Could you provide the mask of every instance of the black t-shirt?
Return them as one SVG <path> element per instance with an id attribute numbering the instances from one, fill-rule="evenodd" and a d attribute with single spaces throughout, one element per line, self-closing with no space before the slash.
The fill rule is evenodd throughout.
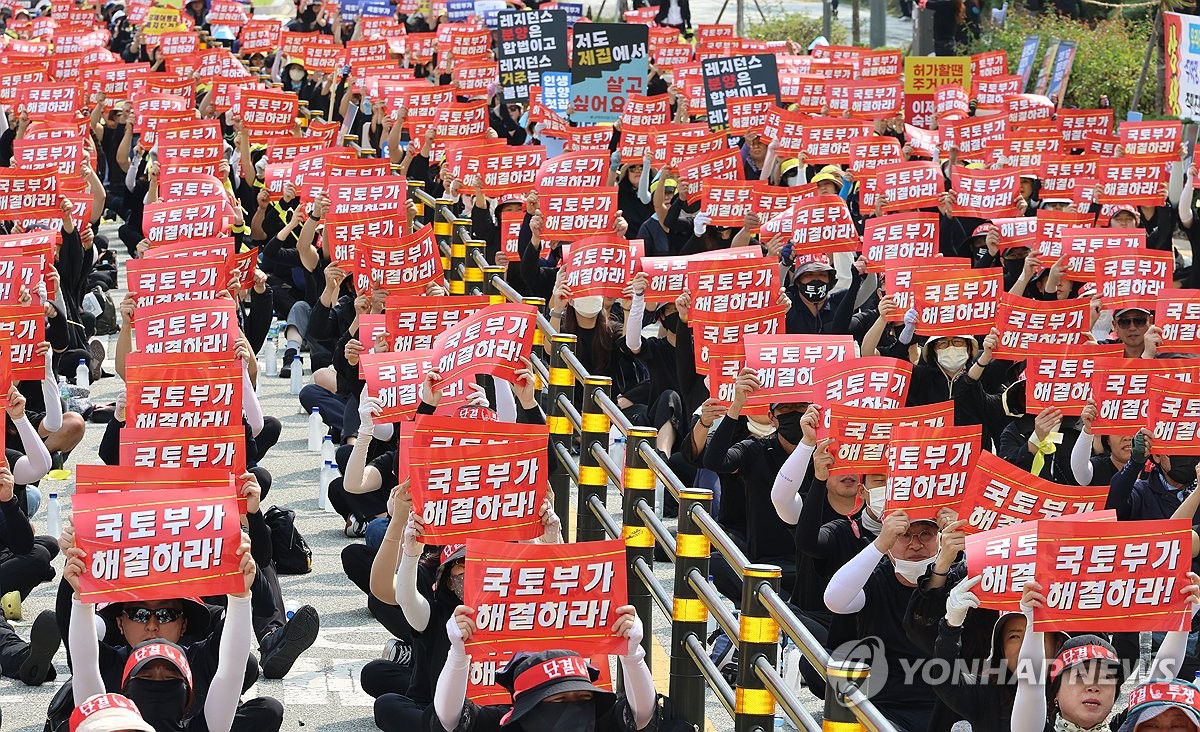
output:
<path id="1" fill-rule="evenodd" d="M 452 616 L 459 602 L 445 586 L 444 576 L 442 586 L 428 594 L 423 590 L 430 607 L 429 621 L 424 631 L 413 630 L 413 668 L 410 685 L 407 696 L 417 704 L 428 705 L 433 702 L 433 691 L 449 653 L 450 645 L 446 630 L 446 623 Z M 433 581 L 433 575 L 421 568 L 418 572 L 418 588 L 429 588 Z"/>
<path id="2" fill-rule="evenodd" d="M 459 724 L 454 730 L 446 730 L 441 724 L 432 705 L 426 709 L 421 729 L 424 732 L 500 732 L 500 722 L 511 707 L 507 705 L 479 706 L 466 700 Z M 631 710 L 624 696 L 618 696 L 615 704 L 602 711 L 598 710 L 595 732 L 643 732 L 636 729 Z M 522 732 L 524 728 L 519 722 L 503 728 L 504 732 Z M 643 730 L 647 731 L 656 729 L 655 719 Z"/>
<path id="3" fill-rule="evenodd" d="M 650 392 L 647 404 L 652 405 L 655 399 L 664 392 L 670 390 L 681 392 L 676 364 L 676 347 L 670 344 L 665 337 L 643 338 L 640 350 L 636 357 L 644 363 L 650 374 Z"/>
<path id="4" fill-rule="evenodd" d="M 378 490 L 382 491 L 386 494 L 390 494 L 391 490 L 398 485 L 397 464 L 397 453 L 393 450 L 383 453 L 369 462 L 369 466 L 374 468 L 379 472 L 381 479 L 381 484 Z"/>

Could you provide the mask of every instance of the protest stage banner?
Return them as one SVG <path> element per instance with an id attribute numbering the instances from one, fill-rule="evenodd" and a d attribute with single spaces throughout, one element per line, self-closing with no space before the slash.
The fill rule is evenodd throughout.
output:
<path id="1" fill-rule="evenodd" d="M 81 577 L 80 595 L 83 602 L 149 601 L 190 596 L 219 595 L 245 591 L 237 553 L 240 544 L 241 532 L 236 501 L 231 487 L 201 487 L 183 485 L 169 492 L 124 491 L 113 493 L 76 494 L 72 502 L 77 546 L 86 553 L 87 570 Z"/>
<path id="2" fill-rule="evenodd" d="M 571 65 L 572 79 L 570 116 L 573 122 L 584 124 L 610 123 L 618 119 L 624 107 L 624 98 L 630 94 L 644 94 L 649 65 L 648 30 L 647 26 L 632 24 L 589 23 L 573 28 Z"/>
<path id="3" fill-rule="evenodd" d="M 476 609 L 477 630 L 467 649 L 486 649 L 493 652 L 549 650 L 566 646 L 580 653 L 625 653 L 629 642 L 612 634 L 617 608 L 626 605 L 626 551 L 622 540 L 547 545 L 521 544 L 471 539 L 466 544 L 466 604 Z"/>

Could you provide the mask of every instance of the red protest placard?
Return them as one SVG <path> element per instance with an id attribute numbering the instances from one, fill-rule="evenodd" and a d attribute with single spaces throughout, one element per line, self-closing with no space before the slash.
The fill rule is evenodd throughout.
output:
<path id="1" fill-rule="evenodd" d="M 1157 162 L 1170 163 L 1179 158 L 1183 140 L 1183 126 L 1180 120 L 1139 121 L 1123 121 L 1117 131 L 1125 157 L 1137 158 L 1139 162 Z"/>
<path id="2" fill-rule="evenodd" d="M 1062 254 L 1062 239 L 1064 232 L 1074 228 L 1085 227 L 1093 221 L 1094 216 L 1088 213 L 1067 211 L 1055 211 L 1043 208 L 1037 211 L 1038 235 L 1036 246 L 1040 257 L 1047 259 L 1057 259 Z"/>
<path id="3" fill-rule="evenodd" d="M 981 576 L 981 581 L 974 590 L 980 601 L 980 607 L 1005 612 L 1018 612 L 1024 584 L 1034 578 L 1038 527 L 1043 522 L 1033 520 L 968 535 L 966 541 L 966 556 L 969 576 Z M 1116 522 L 1115 510 L 1103 510 L 1084 514 L 1074 514 L 1059 518 L 1049 518 L 1044 521 Z"/>
<path id="4" fill-rule="evenodd" d="M 865 223 L 862 252 L 868 263 L 868 271 L 887 274 L 891 269 L 890 265 L 894 260 L 913 258 L 927 259 L 937 256 L 939 249 L 939 214 L 926 212 L 905 212 L 868 218 Z"/>
<path id="5" fill-rule="evenodd" d="M 1111 357 L 1095 359 L 1091 385 L 1093 398 L 1097 405 L 1098 415 L 1092 426 L 1092 434 L 1111 434 L 1132 433 L 1146 425 L 1151 391 L 1151 376 L 1156 374 L 1194 383 L 1200 382 L 1200 365 L 1193 365 L 1190 361 Z"/>
<path id="6" fill-rule="evenodd" d="M 76 469 L 76 494 L 89 494 L 123 492 L 132 489 L 143 491 L 170 490 L 183 491 L 196 488 L 228 490 L 232 495 L 237 493 L 235 476 L 227 470 L 211 468 L 187 468 L 183 467 L 168 471 L 153 468 L 122 466 L 118 469 L 105 465 L 79 465 Z M 244 514 L 245 499 L 239 497 L 239 512 Z"/>
<path id="7" fill-rule="evenodd" d="M 754 312 L 770 307 L 778 302 L 780 290 L 779 266 L 777 261 L 763 257 L 740 259 L 692 259 L 688 261 L 686 287 L 692 298 L 691 312 Z"/>
<path id="8" fill-rule="evenodd" d="M 225 235 L 233 221 L 232 215 L 226 213 L 229 209 L 228 199 L 224 197 L 210 196 L 182 202 L 158 201 L 146 205 L 143 223 L 143 233 L 152 243 L 188 239 L 201 239 Z"/>
<path id="9" fill-rule="evenodd" d="M 930 258 L 899 258 L 891 261 L 885 274 L 886 294 L 896 302 L 896 308 L 888 318 L 893 322 L 902 322 L 906 312 L 915 306 L 913 294 L 913 284 L 916 273 L 924 271 L 969 269 L 972 261 L 968 258 L 950 258 L 935 256 Z"/>
<path id="10" fill-rule="evenodd" d="M 682 256 L 641 257 L 638 264 L 639 271 L 647 273 L 650 279 L 645 295 L 645 300 L 652 303 L 671 302 L 688 289 L 687 276 L 690 262 L 704 260 L 755 259 L 761 258 L 761 251 L 750 247 L 742 247 L 692 255 Z"/>
<path id="11" fill-rule="evenodd" d="M 400 352 L 366 353 L 360 354 L 360 369 L 369 393 L 379 398 L 382 404 L 382 411 L 374 420 L 380 423 L 395 422 L 413 417 L 421 401 L 419 392 L 420 386 L 428 372 L 433 370 L 432 352 L 426 348 Z"/>
<path id="12" fill-rule="evenodd" d="M 969 478 L 974 469 L 981 450 L 981 428 L 977 426 L 935 428 L 920 426 L 894 428 L 886 453 L 887 458 L 886 511 L 905 510 L 910 520 L 935 519 L 941 508 L 958 509 Z"/>
<path id="13" fill-rule="evenodd" d="M 127 288 L 135 298 L 135 307 L 146 307 L 158 304 L 194 300 L 216 299 L 225 289 L 228 282 L 228 268 L 224 258 L 213 255 L 186 258 L 152 258 L 131 260 L 127 265 Z"/>
<path id="14" fill-rule="evenodd" d="M 149 496 L 144 490 L 76 495 L 72 501 L 77 545 L 87 554 L 87 570 L 81 577 L 80 595 L 83 602 L 149 600 L 242 592 L 245 588 L 237 554 L 241 531 L 232 487 L 212 488 L 180 486 L 179 490 Z"/>
<path id="15" fill-rule="evenodd" d="M 1157 206 L 1163 205 L 1165 198 L 1165 190 L 1168 180 L 1169 168 L 1166 164 L 1122 159 L 1102 159 L 1097 170 L 1098 183 L 1102 186 L 1097 201 L 1102 204 L 1115 204 Z"/>
<path id="16" fill-rule="evenodd" d="M 1018 75 L 997 75 L 997 76 L 973 79 L 973 96 L 978 102 L 980 108 L 998 110 L 1003 108 L 1005 99 L 1009 96 L 1020 92 L 1022 87 L 1022 78 Z"/>
<path id="17" fill-rule="evenodd" d="M 750 97 L 728 97 L 725 102 L 730 134 L 743 135 L 751 131 L 761 132 L 765 126 L 770 108 L 775 106 L 776 99 L 772 96 L 754 96 Z"/>
<path id="18" fill-rule="evenodd" d="M 1051 125 L 1056 105 L 1047 97 L 1034 94 L 1016 94 L 1008 96 L 1005 100 L 1006 113 L 1010 123 L 1023 129 L 1032 126 Z"/>
<path id="19" fill-rule="evenodd" d="M 592 236 L 612 233 L 618 208 L 616 187 L 598 187 L 590 192 L 559 188 L 539 189 L 539 208 L 543 216 L 542 237 L 551 240 L 577 241 Z"/>
<path id="20" fill-rule="evenodd" d="M 77 175 L 83 162 L 83 139 L 35 140 L 26 140 L 18 139 L 13 142 L 13 163 L 18 167 L 25 170 L 32 170 L 40 168 L 51 168 L 64 178 Z"/>
<path id="21" fill-rule="evenodd" d="M 486 153 L 479 158 L 482 172 L 480 184 L 483 191 L 488 197 L 498 198 L 505 195 L 524 194 L 532 190 L 537 180 L 537 171 L 546 159 L 545 147 L 524 146 L 515 148 L 510 146 L 508 150 Z"/>
<path id="22" fill-rule="evenodd" d="M 944 185 L 941 170 L 935 163 L 923 161 L 916 161 L 878 167 L 875 171 L 876 188 L 883 197 L 883 212 L 907 211 L 923 208 L 936 207 Z"/>
<path id="23" fill-rule="evenodd" d="M 120 451 L 120 464 L 127 466 L 169 469 L 183 467 L 202 468 L 220 468 L 241 476 L 246 472 L 246 434 L 244 425 L 240 423 L 220 428 L 161 428 L 149 429 L 126 427 L 122 432 Z"/>
<path id="24" fill-rule="evenodd" d="M 1162 330 L 1162 341 L 1157 348 L 1160 353 L 1200 353 L 1200 292 L 1190 289 L 1165 288 L 1159 292 L 1155 311 L 1154 324 Z"/>
<path id="25" fill-rule="evenodd" d="M 279 136 L 290 136 L 295 128 L 299 102 L 297 95 L 291 92 L 253 89 L 242 89 L 240 93 L 240 112 L 243 123 L 252 138 L 264 139 Z"/>
<path id="26" fill-rule="evenodd" d="M 573 188 L 588 189 L 600 188 L 604 183 L 608 168 L 609 156 L 603 153 L 583 151 L 563 154 L 546 160 L 538 170 L 537 174 L 539 195 L 544 191 Z"/>
<path id="27" fill-rule="evenodd" d="M 959 151 L 960 157 L 968 159 L 982 159 L 985 152 L 995 143 L 1004 139 L 1008 129 L 1007 117 L 1003 115 L 994 115 L 979 117 L 964 117 L 956 119 L 947 119 L 939 122 L 943 145 Z"/>
<path id="28" fill-rule="evenodd" d="M 1064 141 L 1077 148 L 1085 147 L 1086 136 L 1089 132 L 1106 136 L 1111 134 L 1114 124 L 1114 111 L 1110 109 L 1077 109 L 1059 108 L 1056 114 L 1056 118 L 1060 126 Z"/>
<path id="29" fill-rule="evenodd" d="M 687 181 L 696 180 L 704 181 L 709 180 L 742 180 L 744 176 L 744 170 L 738 150 L 719 150 L 683 159 L 677 164 L 676 171 L 678 179 Z M 691 194 L 690 200 L 695 200 L 700 196 L 700 191 L 697 187 Z"/>
<path id="30" fill-rule="evenodd" d="M 754 192 L 758 187 L 759 181 L 704 181 L 701 185 L 701 211 L 710 218 L 709 224 L 713 226 L 739 227 L 743 226 L 746 215 L 755 212 L 755 197 Z"/>
<path id="31" fill-rule="evenodd" d="M 489 374 L 513 381 L 517 370 L 524 368 L 523 361 L 531 352 L 534 331 L 537 327 L 535 309 L 531 306 L 512 304 L 490 305 L 450 328 L 435 338 L 431 348 L 433 360 L 444 379 L 454 380 L 462 376 L 474 374 Z"/>
<path id="32" fill-rule="evenodd" d="M 539 514 L 547 489 L 547 433 L 544 427 L 540 436 L 497 444 L 461 446 L 451 450 L 434 447 L 411 447 L 408 453 L 413 496 L 413 509 L 424 518 L 426 536 L 431 543 L 446 544 L 461 543 L 467 539 L 487 537 L 498 541 L 522 541 L 540 537 L 544 531 Z"/>
<path id="33" fill-rule="evenodd" d="M 892 410 L 905 406 L 913 371 L 913 364 L 907 361 L 883 356 L 872 356 L 852 359 L 839 363 L 823 363 L 813 371 L 814 393 L 814 403 L 826 406 L 836 404 L 845 406 L 871 408 L 881 410 Z"/>
<path id="34" fill-rule="evenodd" d="M 912 287 L 914 306 L 919 311 L 918 333 L 932 337 L 943 336 L 958 336 L 988 332 L 995 322 L 999 295 L 1003 288 L 1003 274 L 1000 268 L 976 268 L 972 269 L 949 269 L 918 272 L 914 274 Z"/>
<path id="35" fill-rule="evenodd" d="M 393 350 L 402 351 L 431 348 L 436 337 L 490 305 L 487 296 L 390 296 L 386 302 L 387 333 L 394 339 Z"/>
<path id="36" fill-rule="evenodd" d="M 1121 357 L 1124 348 L 1119 344 L 1107 345 L 1081 343 L 1076 345 L 1044 346 L 1040 348 L 1041 355 L 1031 355 L 1027 362 L 1025 394 L 1027 412 L 1035 413 L 1049 407 L 1055 407 L 1069 415 L 1077 415 L 1081 413 L 1091 395 L 1091 381 L 1097 357 Z"/>
<path id="37" fill-rule="evenodd" d="M 953 424 L 955 406 L 949 401 L 934 404 L 885 410 L 832 404 L 828 411 L 830 427 L 829 435 L 834 441 L 835 462 L 830 468 L 830 475 L 857 474 L 885 474 L 887 469 L 886 448 L 896 427 L 920 427 L 943 428 Z"/>
<path id="38" fill-rule="evenodd" d="M 934 93 L 934 114 L 937 119 L 942 120 L 944 116 L 951 115 L 957 118 L 968 116 L 970 96 L 960 84 L 942 84 L 937 87 Z"/>
<path id="39" fill-rule="evenodd" d="M 622 540 L 549 545 L 511 543 L 473 539 L 467 542 L 465 603 L 475 608 L 477 630 L 468 646 L 498 652 L 513 650 L 533 652 L 567 646 L 580 653 L 625 653 L 629 641 L 611 633 L 617 609 L 627 603 L 625 546 Z"/>
<path id="40" fill-rule="evenodd" d="M 853 337 L 836 335 L 747 335 L 744 341 L 744 367 L 755 369 L 762 384 L 746 401 L 746 407 L 768 407 L 774 403 L 790 403 L 811 402 L 815 393 L 813 373 L 823 364 L 842 362 L 854 357 Z"/>
<path id="41" fill-rule="evenodd" d="M 219 361 L 209 358 L 208 354 L 146 354 L 133 351 L 126 360 L 127 405 L 126 410 L 127 426 L 140 429 L 207 428 L 242 427 L 243 384 L 241 362 L 233 359 Z"/>
<path id="42" fill-rule="evenodd" d="M 43 281 L 42 263 L 39 258 L 15 252 L 10 252 L 0 248 L 0 302 L 17 302 L 20 298 L 20 288 L 25 287 L 35 300 L 39 299 L 36 294 L 37 285 Z"/>
<path id="43" fill-rule="evenodd" d="M 850 168 L 856 174 L 866 170 L 871 170 L 884 165 L 895 164 L 903 162 L 902 149 L 897 139 L 893 137 L 872 135 L 851 140 L 849 144 Z"/>
<path id="44" fill-rule="evenodd" d="M 37 345 L 45 340 L 45 313 L 43 304 L 32 302 L 28 305 L 21 305 L 14 302 L 0 306 L 0 338 L 4 339 L 0 345 L 7 344 L 9 358 L 7 366 L 8 376 L 12 382 L 23 380 L 41 381 L 45 377 L 45 360 L 36 356 Z"/>
<path id="45" fill-rule="evenodd" d="M 591 237 L 573 244 L 563 258 L 562 275 L 566 284 L 570 289 L 572 298 L 598 296 L 619 299 L 631 275 L 634 264 L 634 254 L 627 240 L 614 234 L 604 236 Z"/>
<path id="46" fill-rule="evenodd" d="M 500 211 L 500 234 L 501 250 L 508 258 L 510 262 L 515 262 L 520 258 L 519 243 L 519 238 L 525 215 L 525 211 L 520 210 L 516 211 Z"/>
<path id="47" fill-rule="evenodd" d="M 0 208 L 17 220 L 23 222 L 35 221 L 41 219 L 59 219 L 62 215 L 56 183 L 57 170 L 53 168 L 44 168 L 29 170 L 24 170 L 13 168 L 0 168 Z"/>
<path id="48" fill-rule="evenodd" d="M 1067 257 L 1063 269 L 1063 276 L 1068 279 L 1084 282 L 1094 281 L 1096 274 L 1095 263 L 1097 254 L 1104 254 L 1113 251 L 1146 250 L 1146 233 L 1144 229 L 1099 228 L 1095 227 L 1073 227 L 1060 229 L 1060 246 L 1056 251 L 1051 245 L 1038 254 L 1045 258 Z"/>
<path id="49" fill-rule="evenodd" d="M 842 118 L 824 117 L 815 117 L 802 122 L 800 139 L 803 146 L 800 150 L 784 150 L 781 142 L 780 154 L 792 154 L 803 152 L 808 160 L 816 164 L 849 164 L 851 143 L 853 139 L 871 135 L 873 131 L 871 124 Z"/>
<path id="50" fill-rule="evenodd" d="M 1200 452 L 1200 386 L 1196 383 L 1187 383 L 1161 375 L 1151 375 L 1150 380 L 1150 395 L 1147 413 L 1147 427 L 1153 432 L 1153 450 L 1156 455 L 1194 455 Z"/>
<path id="51" fill-rule="evenodd" d="M 430 223 L 416 231 L 393 239 L 365 238 L 361 245 L 361 256 L 365 259 L 366 270 L 359 273 L 366 277 L 367 281 L 391 294 L 423 295 L 430 284 L 442 282 L 444 275 L 441 265 L 440 252 Z"/>
<path id="52" fill-rule="evenodd" d="M 711 352 L 724 346 L 741 343 L 750 335 L 777 335 L 785 332 L 785 317 L 788 309 L 788 305 L 772 305 L 766 308 L 756 310 L 712 312 L 699 311 L 692 314 L 690 320 L 694 335 L 693 349 L 698 373 L 708 373 Z"/>
<path id="53" fill-rule="evenodd" d="M 1172 286 L 1175 263 L 1173 252 L 1154 250 L 1128 250 L 1124 251 L 1107 251 L 1096 255 L 1095 260 L 1097 290 L 1102 297 L 1102 308 L 1114 310 L 1131 307 L 1138 307 L 1149 312 L 1154 310 L 1159 292 Z"/>
<path id="54" fill-rule="evenodd" d="M 839 195 L 819 195 L 807 197 L 793 204 L 792 236 L 791 241 L 795 254 L 799 255 L 820 253 L 857 252 L 861 247 L 861 240 L 845 201 Z"/>
<path id="55" fill-rule="evenodd" d="M 1000 341 L 993 354 L 996 358 L 1020 360 L 1045 353 L 1055 354 L 1059 345 L 1075 345 L 1083 342 L 1089 329 L 1090 300 L 1081 298 L 1063 301 L 1034 300 L 1005 292 L 999 294 L 996 325 L 1001 334 Z"/>
<path id="56" fill-rule="evenodd" d="M 954 216 L 993 219 L 1013 211 L 1019 190 L 1019 175 L 1016 169 L 1001 170 L 971 169 L 955 166 L 952 172 L 952 185 L 955 193 Z"/>
<path id="57" fill-rule="evenodd" d="M 1191 624 L 1191 609 L 1182 590 L 1187 583 L 1185 574 L 1190 568 L 1190 523 L 1186 520 L 1130 521 L 1097 523 L 1062 520 L 1039 522 L 1035 578 L 1043 588 L 1046 604 L 1034 610 L 1034 630 L 1041 633 L 1068 629 L 1072 632 L 1125 632 L 1186 630 Z"/>
<path id="58" fill-rule="evenodd" d="M 1094 486 L 1068 486 L 1052 482 L 1031 474 L 991 452 L 983 452 L 979 456 L 974 470 L 971 474 L 958 514 L 969 521 L 964 529 L 969 532 L 985 531 L 1027 521 L 1090 512 L 1103 508 L 1110 488 L 1106 485 Z"/>
<path id="59" fill-rule="evenodd" d="M 137 309 L 134 331 L 138 350 L 148 353 L 203 353 L 224 354 L 231 357 L 239 334 L 239 330 L 233 301 L 228 299 L 213 299 L 155 305 Z"/>
<path id="60" fill-rule="evenodd" d="M 1070 154 L 1062 154 L 1055 156 L 1044 156 L 1038 174 L 1041 185 L 1040 197 L 1045 200 L 1049 198 L 1074 199 L 1077 187 L 1084 181 L 1096 179 L 1099 159 L 1099 155 L 1091 154 L 1074 155 Z"/>

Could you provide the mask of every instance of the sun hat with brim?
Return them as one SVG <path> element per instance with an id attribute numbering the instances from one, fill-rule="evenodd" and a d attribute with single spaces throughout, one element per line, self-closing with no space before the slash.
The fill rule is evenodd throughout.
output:
<path id="1" fill-rule="evenodd" d="M 1109 222 L 1119 214 L 1122 213 L 1130 213 L 1135 219 L 1135 220 L 1140 218 L 1140 213 L 1135 206 L 1128 204 L 1121 204 L 1116 206 L 1109 216 Z"/>
<path id="2" fill-rule="evenodd" d="M 595 686 L 593 682 L 599 677 L 599 671 L 588 664 L 587 660 L 572 651 L 562 650 L 551 650 L 532 654 L 522 653 L 515 655 L 505 669 L 496 675 L 496 680 L 512 694 L 513 702 L 512 708 L 501 720 L 501 727 L 507 727 L 516 723 L 531 711 L 537 704 L 554 695 L 570 692 L 590 692 L 601 711 L 615 703 L 616 696 Z"/>
<path id="3" fill-rule="evenodd" d="M 206 635 L 211 622 L 211 613 L 201 599 L 194 597 L 177 598 L 181 601 L 184 617 L 187 621 L 187 634 L 192 635 Z M 115 603 L 98 604 L 96 610 L 97 614 L 109 620 L 115 620 L 123 611 L 125 605 L 138 605 L 138 602 L 113 602 Z"/>
<path id="4" fill-rule="evenodd" d="M 435 577 L 434 590 L 440 584 L 443 575 L 448 567 L 452 566 L 456 562 L 460 560 L 465 560 L 466 554 L 466 544 L 450 544 L 442 547 L 440 555 L 441 560 L 435 573 Z"/>
<path id="5" fill-rule="evenodd" d="M 819 172 L 811 181 L 812 185 L 816 185 L 822 182 L 830 182 L 840 186 L 845 182 L 839 175 L 827 172 Z"/>
<path id="6" fill-rule="evenodd" d="M 188 688 L 188 704 L 189 708 L 194 698 L 194 686 L 191 668 L 184 649 L 180 646 L 162 639 L 151 639 L 138 644 L 126 661 L 122 677 L 122 688 L 147 665 L 156 661 L 163 661 L 173 666 L 183 678 Z"/>
<path id="7" fill-rule="evenodd" d="M 1130 695 L 1125 716 L 1117 732 L 1133 732 L 1141 724 L 1155 718 L 1173 708 L 1181 709 L 1193 725 L 1200 729 L 1200 687 L 1182 680 L 1173 679 L 1149 681 L 1134 688 Z"/>
<path id="8" fill-rule="evenodd" d="M 1147 315 L 1152 315 L 1152 312 L 1143 308 L 1135 307 L 1129 307 L 1116 310 L 1113 317 L 1115 319 L 1126 313 L 1134 312 L 1139 313 L 1143 313 Z"/>
<path id="9" fill-rule="evenodd" d="M 93 695 L 75 709 L 70 716 L 69 725 L 70 732 L 124 732 L 128 731 L 147 732 L 155 732 L 155 728 L 143 719 L 137 706 L 128 698 L 119 694 L 110 693 Z"/>
<path id="10" fill-rule="evenodd" d="M 827 256 L 822 254 L 796 255 L 793 263 L 794 271 L 797 276 L 803 274 L 814 272 L 836 274 L 836 268 L 832 266 Z"/>

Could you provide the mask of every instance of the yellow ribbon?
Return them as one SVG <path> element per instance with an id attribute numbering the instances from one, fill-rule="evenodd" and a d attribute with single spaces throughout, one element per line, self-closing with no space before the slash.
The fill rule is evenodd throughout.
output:
<path id="1" fill-rule="evenodd" d="M 1058 445 L 1062 443 L 1063 435 L 1057 432 L 1051 432 L 1044 440 L 1036 441 L 1031 436 L 1030 443 L 1035 446 L 1037 450 L 1034 454 L 1032 463 L 1031 472 L 1034 475 L 1040 475 L 1045 463 L 1045 456 L 1055 453 Z"/>

